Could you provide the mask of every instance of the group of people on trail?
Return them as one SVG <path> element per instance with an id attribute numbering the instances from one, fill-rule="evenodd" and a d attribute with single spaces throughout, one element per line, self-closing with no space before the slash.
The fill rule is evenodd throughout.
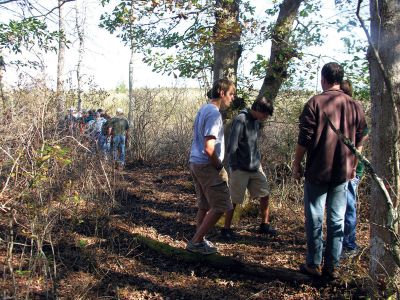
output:
<path id="1" fill-rule="evenodd" d="M 109 159 L 110 155 L 112 154 L 113 159 L 116 163 L 118 168 L 123 168 L 125 164 L 125 146 L 128 140 L 129 123 L 125 117 L 121 108 L 116 108 L 116 115 L 112 118 L 102 109 L 77 112 L 72 106 L 65 117 L 65 127 L 71 135 L 84 135 L 88 137 L 89 147 L 95 152 L 99 152 L 103 154 L 105 159 Z"/>
<path id="2" fill-rule="evenodd" d="M 351 89 L 345 87 L 348 82 L 343 81 L 344 73 L 343 67 L 337 63 L 332 62 L 322 66 L 321 75 L 322 93 L 314 96 L 306 103 L 299 118 L 299 131 L 292 169 L 292 177 L 297 180 L 304 176 L 304 206 L 307 252 L 305 263 L 300 266 L 300 271 L 313 276 L 325 276 L 331 279 L 337 278 L 339 263 L 343 246 L 348 250 L 356 250 L 355 237 L 356 211 L 356 190 L 360 175 L 357 171 L 358 160 L 330 126 L 329 121 L 347 137 L 360 152 L 368 131 L 363 109 L 360 104 L 351 98 Z M 220 111 L 229 107 L 235 96 L 235 85 L 227 79 L 219 79 L 214 84 L 211 91 L 211 101 L 200 108 L 194 122 L 194 133 L 189 162 L 190 170 L 195 185 L 198 202 L 198 211 L 196 217 L 196 232 L 186 245 L 188 251 L 203 254 L 212 254 L 218 252 L 217 247 L 204 237 L 225 213 L 225 224 L 220 233 L 226 239 L 235 239 L 235 234 L 231 227 L 232 218 L 235 207 L 243 202 L 247 188 L 251 197 L 260 199 L 261 222 L 258 232 L 275 237 L 279 232 L 269 223 L 269 189 L 267 179 L 262 167 L 258 141 L 261 122 L 274 114 L 271 100 L 264 97 L 258 97 L 250 108 L 242 110 L 233 120 L 227 146 L 229 173 L 224 169 L 225 142 L 223 122 Z M 326 245 L 323 253 L 323 227 L 325 208 L 327 212 L 326 219 Z M 302 159 L 307 156 L 304 173 L 302 167 Z"/>

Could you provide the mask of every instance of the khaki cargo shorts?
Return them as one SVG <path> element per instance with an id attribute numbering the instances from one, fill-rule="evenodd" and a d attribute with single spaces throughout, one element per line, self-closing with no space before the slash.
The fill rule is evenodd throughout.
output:
<path id="1" fill-rule="evenodd" d="M 210 164 L 194 164 L 190 163 L 190 170 L 194 181 L 198 203 L 198 208 L 208 210 L 212 208 L 217 212 L 224 212 L 233 208 L 230 197 L 228 185 L 228 175 L 224 167 L 219 173 L 215 167 Z"/>
<path id="2" fill-rule="evenodd" d="M 235 170 L 230 173 L 229 181 L 230 185 L 229 184 L 231 198 L 233 203 L 238 204 L 242 204 L 244 200 L 245 196 L 246 189 L 248 189 L 251 198 L 259 198 L 269 196 L 270 193 L 266 175 L 263 170 L 261 164 L 257 172 L 251 172 L 240 170 Z"/>

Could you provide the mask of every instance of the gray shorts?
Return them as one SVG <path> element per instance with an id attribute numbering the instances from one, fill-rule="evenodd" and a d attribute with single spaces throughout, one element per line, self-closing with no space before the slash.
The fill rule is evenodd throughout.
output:
<path id="1" fill-rule="evenodd" d="M 223 212 L 232 209 L 232 203 L 230 197 L 228 185 L 228 176 L 226 170 L 223 168 L 219 173 L 215 167 L 210 164 L 194 164 L 190 163 L 190 170 L 194 181 L 199 209 L 203 209 L 208 210 L 212 208 L 217 212 Z"/>
<path id="2" fill-rule="evenodd" d="M 270 193 L 266 175 L 263 170 L 261 164 L 259 168 L 256 172 L 251 172 L 240 170 L 235 170 L 231 172 L 229 177 L 230 185 L 229 185 L 232 202 L 236 204 L 242 204 L 244 200 L 245 196 L 246 189 L 248 189 L 251 198 L 259 198 L 269 196 Z"/>

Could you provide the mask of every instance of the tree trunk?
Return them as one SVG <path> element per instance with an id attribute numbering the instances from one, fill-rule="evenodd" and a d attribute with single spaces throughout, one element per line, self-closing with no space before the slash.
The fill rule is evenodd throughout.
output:
<path id="1" fill-rule="evenodd" d="M 398 210 L 399 181 L 398 166 L 398 138 L 399 134 L 398 113 L 398 107 L 400 95 L 400 42 L 398 35 L 400 28 L 400 8 L 397 0 L 377 0 L 370 2 L 371 26 L 371 44 L 368 58 L 370 66 L 372 113 L 372 129 L 371 134 L 372 156 L 372 163 L 376 169 L 376 173 L 381 177 L 386 179 L 391 191 L 391 196 L 393 200 L 394 210 Z M 399 231 L 398 222 L 394 227 L 394 235 L 386 228 L 388 208 L 385 204 L 384 196 L 375 185 L 373 185 L 370 203 L 370 216 L 371 226 L 370 235 L 371 251 L 370 274 L 373 281 L 383 283 L 378 288 L 387 294 L 393 286 L 389 281 L 394 280 L 398 285 L 400 266 L 396 263 L 393 253 L 393 247 L 395 240 L 395 236 Z M 383 73 L 373 49 L 376 49 L 385 72 Z M 383 78 L 388 80 L 386 85 Z"/>
<path id="2" fill-rule="evenodd" d="M 82 106 L 82 79 L 83 75 L 81 72 L 82 63 L 85 50 L 84 46 L 85 38 L 85 17 L 81 20 L 79 16 L 79 13 L 78 2 L 76 2 L 76 29 L 78 37 L 79 47 L 78 53 L 79 53 L 76 73 L 77 81 L 77 110 L 81 112 Z"/>
<path id="3" fill-rule="evenodd" d="M 2 102 L 3 109 L 2 112 L 2 123 L 7 124 L 8 124 L 8 122 L 12 120 L 12 107 L 10 104 L 9 98 L 5 90 L 3 80 L 5 72 L 5 63 L 2 55 L 0 52 L 0 95 Z"/>
<path id="4" fill-rule="evenodd" d="M 59 31 L 60 33 L 58 54 L 57 73 L 57 113 L 59 120 L 62 120 L 64 115 L 65 109 L 65 104 L 64 83 L 64 75 L 65 53 L 65 38 L 64 40 L 65 29 L 63 7 L 64 0 L 58 0 L 59 12 Z"/>
<path id="5" fill-rule="evenodd" d="M 216 7 L 215 14 L 216 22 L 214 28 L 214 53 L 213 76 L 213 81 L 223 78 L 228 78 L 236 84 L 237 82 L 237 75 L 238 61 L 241 55 L 242 49 L 240 42 L 241 30 L 239 22 L 239 1 L 216 0 Z"/>
<path id="6" fill-rule="evenodd" d="M 131 37 L 130 43 L 130 47 L 131 53 L 130 52 L 129 70 L 129 88 L 128 92 L 129 94 L 128 121 L 130 126 L 130 132 L 129 134 L 130 138 L 128 141 L 128 147 L 129 149 L 132 144 L 132 143 L 134 136 L 134 118 L 135 104 L 135 100 L 133 94 L 133 89 L 134 67 L 134 53 L 135 42 L 133 37 Z M 131 29 L 133 33 L 133 28 L 132 28 L 135 21 L 134 10 L 134 1 L 132 0 L 131 3 Z"/>
<path id="7" fill-rule="evenodd" d="M 135 106 L 133 92 L 133 85 L 134 59 L 134 50 L 132 45 L 131 47 L 131 52 L 129 64 L 129 85 L 128 89 L 129 97 L 129 101 L 128 120 L 131 127 L 132 128 L 133 127 L 134 117 L 134 108 Z M 130 42 L 133 43 L 133 42 L 134 41 Z"/>
<path id="8" fill-rule="evenodd" d="M 265 77 L 261 88 L 259 92 L 259 96 L 264 96 L 270 100 L 274 101 L 282 84 L 287 77 L 287 71 L 290 60 L 296 56 L 296 45 L 291 45 L 289 40 L 294 22 L 298 13 L 299 8 L 303 0 L 284 0 L 280 7 L 278 18 L 271 37 L 272 42 L 270 58 Z"/>

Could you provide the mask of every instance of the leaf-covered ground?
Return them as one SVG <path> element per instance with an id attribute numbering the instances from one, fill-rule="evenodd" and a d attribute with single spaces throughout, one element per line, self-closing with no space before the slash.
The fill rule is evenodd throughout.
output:
<path id="1" fill-rule="evenodd" d="M 196 199 L 188 170 L 183 168 L 171 168 L 164 166 L 129 166 L 117 176 L 120 188 L 116 195 L 116 206 L 108 217 L 96 218 L 94 214 L 83 219 L 77 224 L 60 228 L 58 240 L 55 246 L 57 278 L 55 288 L 40 277 L 28 276 L 21 271 L 16 273 L 14 284 L 4 275 L 0 285 L 4 298 L 12 293 L 13 285 L 20 291 L 29 286 L 29 299 L 57 298 L 62 299 L 357 299 L 366 294 L 368 257 L 368 241 L 369 229 L 366 219 L 366 205 L 361 205 L 360 218 L 358 229 L 358 241 L 363 250 L 358 256 L 342 261 L 342 279 L 331 282 L 314 280 L 297 272 L 299 264 L 303 262 L 306 248 L 301 199 L 289 198 L 290 203 L 284 203 L 275 195 L 272 200 L 272 221 L 281 233 L 276 238 L 268 238 L 257 233 L 258 218 L 256 202 L 248 205 L 235 225 L 240 238 L 236 241 L 227 243 L 220 238 L 218 227 L 206 237 L 218 246 L 220 253 L 205 259 L 189 253 L 184 250 L 187 241 L 195 232 Z M 6 250 L 2 248 L 0 255 L 0 263 L 5 268 L 11 263 L 6 261 Z M 21 269 L 21 258 L 14 254 L 14 269 Z M 50 249 L 44 247 L 44 253 L 51 253 Z"/>

